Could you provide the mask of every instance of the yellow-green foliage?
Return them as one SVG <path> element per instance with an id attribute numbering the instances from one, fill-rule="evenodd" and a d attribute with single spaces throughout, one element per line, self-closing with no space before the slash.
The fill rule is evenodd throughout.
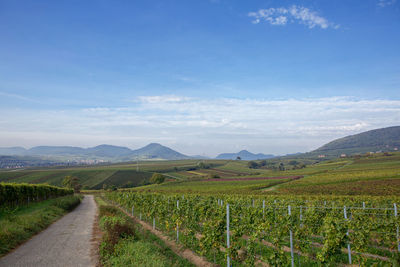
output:
<path id="1" fill-rule="evenodd" d="M 6 183 L 0 183 L 0 206 L 15 205 L 27 203 L 31 201 L 35 201 L 73 194 L 73 190 L 65 188 L 63 188 L 47 185 L 18 184 Z"/>
<path id="2" fill-rule="evenodd" d="M 353 263 L 365 266 L 392 266 L 398 257 L 396 231 L 400 224 L 400 216 L 395 215 L 395 203 L 399 203 L 400 197 L 369 197 L 297 196 L 265 196 L 222 194 L 175 194 L 135 192 L 107 192 L 106 197 L 129 211 L 134 207 L 134 215 L 150 222 L 156 221 L 157 228 L 176 238 L 176 231 L 179 227 L 179 242 L 187 247 L 194 249 L 211 260 L 213 256 L 217 259 L 217 264 L 224 265 L 228 250 L 234 265 L 243 266 L 254 266 L 256 261 L 260 259 L 271 266 L 288 266 L 290 262 L 289 236 L 293 234 L 293 240 L 296 251 L 295 260 L 300 260 L 303 266 L 340 266 L 348 263 L 347 253 L 343 251 L 350 243 L 354 254 Z M 226 250 L 226 228 L 227 204 L 229 204 L 230 217 L 230 249 Z M 385 256 L 384 260 L 377 256 Z M 262 245 L 266 241 L 269 245 Z"/>

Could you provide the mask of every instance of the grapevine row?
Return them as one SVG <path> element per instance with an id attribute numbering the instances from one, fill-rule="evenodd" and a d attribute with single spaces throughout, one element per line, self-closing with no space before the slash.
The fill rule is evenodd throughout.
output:
<path id="1" fill-rule="evenodd" d="M 143 219 L 157 224 L 157 228 L 166 232 L 188 247 L 221 265 L 225 265 L 228 256 L 234 266 L 251 266 L 261 261 L 274 266 L 287 266 L 294 265 L 335 263 L 339 264 L 354 263 L 366 266 L 378 261 L 393 262 L 399 255 L 399 243 L 398 228 L 400 220 L 396 210 L 395 200 L 384 198 L 367 198 L 362 201 L 357 198 L 332 198 L 328 201 L 317 198 L 305 199 L 293 197 L 280 198 L 272 197 L 197 195 L 171 195 L 152 193 L 124 192 L 109 192 L 106 197 Z M 230 247 L 226 245 L 227 202 L 229 203 L 230 215 Z"/>
<path id="2" fill-rule="evenodd" d="M 22 204 L 26 204 L 32 201 L 39 201 L 51 198 L 73 194 L 73 190 L 49 185 L 31 184 L 22 184 L 4 183 L 0 183 L 0 207 L 10 206 L 14 206 Z"/>

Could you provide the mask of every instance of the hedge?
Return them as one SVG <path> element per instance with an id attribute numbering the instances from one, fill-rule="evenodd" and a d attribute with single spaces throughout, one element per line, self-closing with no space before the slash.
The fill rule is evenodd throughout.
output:
<path id="1" fill-rule="evenodd" d="M 24 204 L 28 204 L 32 201 L 40 201 L 52 198 L 73 194 L 73 190 L 49 185 L 41 184 L 27 184 L 5 183 L 0 183 L 0 207 L 9 206 L 14 206 Z"/>

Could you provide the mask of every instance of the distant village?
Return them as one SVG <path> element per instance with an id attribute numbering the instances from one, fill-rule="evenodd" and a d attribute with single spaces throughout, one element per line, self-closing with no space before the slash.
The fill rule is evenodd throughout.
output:
<path id="1" fill-rule="evenodd" d="M 0 169 L 20 169 L 30 167 L 40 167 L 69 166 L 90 165 L 94 165 L 101 164 L 109 162 L 101 159 L 85 159 L 77 160 L 59 161 L 55 161 L 36 159 L 27 159 L 9 156 L 0 156 Z"/>

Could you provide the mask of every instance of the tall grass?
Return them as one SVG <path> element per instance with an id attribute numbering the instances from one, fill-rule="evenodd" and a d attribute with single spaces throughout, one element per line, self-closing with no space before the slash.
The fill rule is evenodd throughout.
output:
<path id="1" fill-rule="evenodd" d="M 20 206 L 13 208 L 4 208 L 0 210 L 0 256 L 4 255 L 11 250 L 37 233 L 44 229 L 67 212 L 79 205 L 81 198 L 77 196 L 67 196 L 48 200 L 37 203 L 32 203 L 28 205 Z"/>
<path id="2" fill-rule="evenodd" d="M 140 225 L 136 224 L 126 215 L 117 208 L 107 204 L 100 198 L 96 196 L 96 201 L 99 206 L 100 227 L 104 233 L 100 247 L 100 258 L 102 265 L 106 267 L 110 266 L 137 266 L 152 267 L 175 266 L 193 266 L 190 262 L 177 256 L 163 241 L 148 231 L 143 229 Z"/>

